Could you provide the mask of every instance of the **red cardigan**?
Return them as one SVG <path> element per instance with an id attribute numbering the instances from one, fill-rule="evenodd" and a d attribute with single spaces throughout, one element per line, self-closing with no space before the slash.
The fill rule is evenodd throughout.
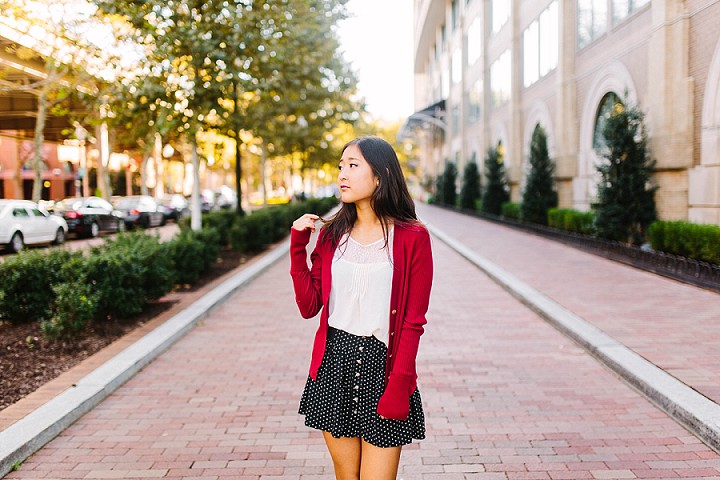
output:
<path id="1" fill-rule="evenodd" d="M 396 224 L 394 228 L 392 288 L 389 313 L 389 340 L 385 379 L 386 388 L 378 403 L 377 413 L 389 419 L 406 420 L 409 410 L 409 399 L 416 388 L 416 359 L 420 337 L 424 331 L 433 275 L 433 263 L 429 233 L 425 227 L 419 224 Z M 315 380 L 325 351 L 328 328 L 328 307 L 331 284 L 331 265 L 336 246 L 324 235 L 325 231 L 321 230 L 314 250 L 311 255 L 312 268 L 308 269 L 306 248 L 312 233 L 307 229 L 300 231 L 291 228 L 291 244 L 290 248 L 291 266 L 290 272 L 300 313 L 305 318 L 312 318 L 322 309 L 320 324 L 315 336 L 310 367 L 310 377 Z"/>

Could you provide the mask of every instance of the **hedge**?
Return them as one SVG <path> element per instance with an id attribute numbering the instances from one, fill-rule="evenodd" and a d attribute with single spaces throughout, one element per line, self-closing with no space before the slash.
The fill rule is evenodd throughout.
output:
<path id="1" fill-rule="evenodd" d="M 257 251 L 287 235 L 293 221 L 304 213 L 325 213 L 337 203 L 335 197 L 325 199 L 314 199 L 298 204 L 269 207 L 245 216 L 239 216 L 233 211 L 214 212 L 203 217 L 204 230 L 195 232 L 181 225 L 181 233 L 168 242 L 161 243 L 157 237 L 141 231 L 119 234 L 104 244 L 85 253 L 57 249 L 24 251 L 0 263 L 0 320 L 16 323 L 39 321 L 46 336 L 56 338 L 81 330 L 89 322 L 132 316 L 140 312 L 148 302 L 164 296 L 178 283 L 193 283 L 216 262 L 220 248 L 230 245 L 242 251 Z"/>
<path id="2" fill-rule="evenodd" d="M 571 209 L 552 208 L 548 210 L 548 226 L 564 230 L 587 235 L 592 235 L 594 232 L 594 224 L 595 216 L 594 212 L 583 212 Z"/>
<path id="3" fill-rule="evenodd" d="M 648 229 L 647 236 L 651 247 L 655 250 L 682 256 L 720 265 L 720 225 L 698 224 L 681 221 L 657 221 L 652 223 Z"/>
<path id="4" fill-rule="evenodd" d="M 501 215 L 504 217 L 517 220 L 521 220 L 520 219 L 521 204 L 516 202 L 504 202 L 501 207 Z"/>
<path id="5" fill-rule="evenodd" d="M 66 274 L 61 267 L 74 259 L 81 257 L 81 253 L 72 253 L 68 251 L 56 249 L 52 249 L 47 252 L 36 250 L 24 250 L 0 263 L 0 320 L 8 321 L 14 324 L 46 320 L 49 316 L 48 306 L 52 304 L 54 296 L 51 286 L 67 280 Z"/>

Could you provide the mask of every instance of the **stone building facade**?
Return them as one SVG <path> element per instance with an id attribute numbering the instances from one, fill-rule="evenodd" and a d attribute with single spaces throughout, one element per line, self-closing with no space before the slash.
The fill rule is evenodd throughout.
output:
<path id="1" fill-rule="evenodd" d="M 515 202 L 521 198 L 532 133 L 538 124 L 547 132 L 550 153 L 555 163 L 560 206 L 586 210 L 594 198 L 598 176 L 594 165 L 602 161 L 602 124 L 605 113 L 617 102 L 638 106 L 645 114 L 652 157 L 657 161 L 654 179 L 659 188 L 656 197 L 660 218 L 720 224 L 720 28 L 720 1 L 704 0 L 415 0 L 415 114 L 407 120 L 404 133 L 413 132 L 419 144 L 425 173 L 429 178 L 441 173 L 446 161 L 456 161 L 460 173 L 467 162 L 475 160 L 480 164 L 488 147 L 501 147 Z"/>

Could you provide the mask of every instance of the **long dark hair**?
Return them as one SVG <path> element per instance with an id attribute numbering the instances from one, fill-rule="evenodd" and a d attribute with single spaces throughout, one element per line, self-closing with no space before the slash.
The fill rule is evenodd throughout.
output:
<path id="1" fill-rule="evenodd" d="M 379 184 L 371 196 L 370 205 L 382 226 L 386 248 L 388 243 L 389 223 L 400 224 L 418 223 L 414 203 L 411 197 L 396 153 L 388 142 L 376 136 L 361 136 L 347 143 L 343 148 L 343 153 L 350 145 L 357 145 L 363 156 L 370 166 L 374 174 L 379 179 Z M 357 218 L 357 211 L 354 203 L 342 203 L 341 208 L 333 218 L 329 219 L 324 227 L 329 239 L 334 245 L 338 244 L 343 235 L 350 232 Z"/>

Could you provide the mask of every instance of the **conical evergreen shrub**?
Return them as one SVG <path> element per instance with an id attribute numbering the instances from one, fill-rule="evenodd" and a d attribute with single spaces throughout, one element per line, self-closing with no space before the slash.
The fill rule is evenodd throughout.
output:
<path id="1" fill-rule="evenodd" d="M 537 125 L 532 136 L 529 160 L 530 167 L 523 195 L 521 207 L 521 219 L 528 222 L 547 225 L 547 213 L 549 209 L 558 206 L 558 195 L 554 185 L 554 165 L 549 156 L 546 135 L 542 127 Z"/>
<path id="2" fill-rule="evenodd" d="M 602 176 L 598 188 L 597 201 L 592 205 L 596 212 L 596 231 L 599 236 L 608 239 L 638 244 L 645 240 L 647 228 L 657 217 L 654 195 L 657 187 L 652 184 L 652 177 L 655 161 L 650 157 L 644 125 L 644 115 L 637 107 L 627 108 L 618 103 L 607 121 L 603 130 L 607 148 L 603 155 L 607 161 L 596 167 Z"/>
<path id="3" fill-rule="evenodd" d="M 489 148 L 486 153 L 484 164 L 485 175 L 487 180 L 486 187 L 483 191 L 482 200 L 482 211 L 489 214 L 500 215 L 503 202 L 509 201 L 509 193 L 503 160 L 501 156 L 496 148 Z"/>
<path id="4" fill-rule="evenodd" d="M 472 161 L 465 166 L 463 173 L 463 183 L 460 194 L 460 206 L 465 209 L 475 209 L 476 200 L 480 198 L 481 192 L 481 188 L 480 175 L 477 163 Z"/>

